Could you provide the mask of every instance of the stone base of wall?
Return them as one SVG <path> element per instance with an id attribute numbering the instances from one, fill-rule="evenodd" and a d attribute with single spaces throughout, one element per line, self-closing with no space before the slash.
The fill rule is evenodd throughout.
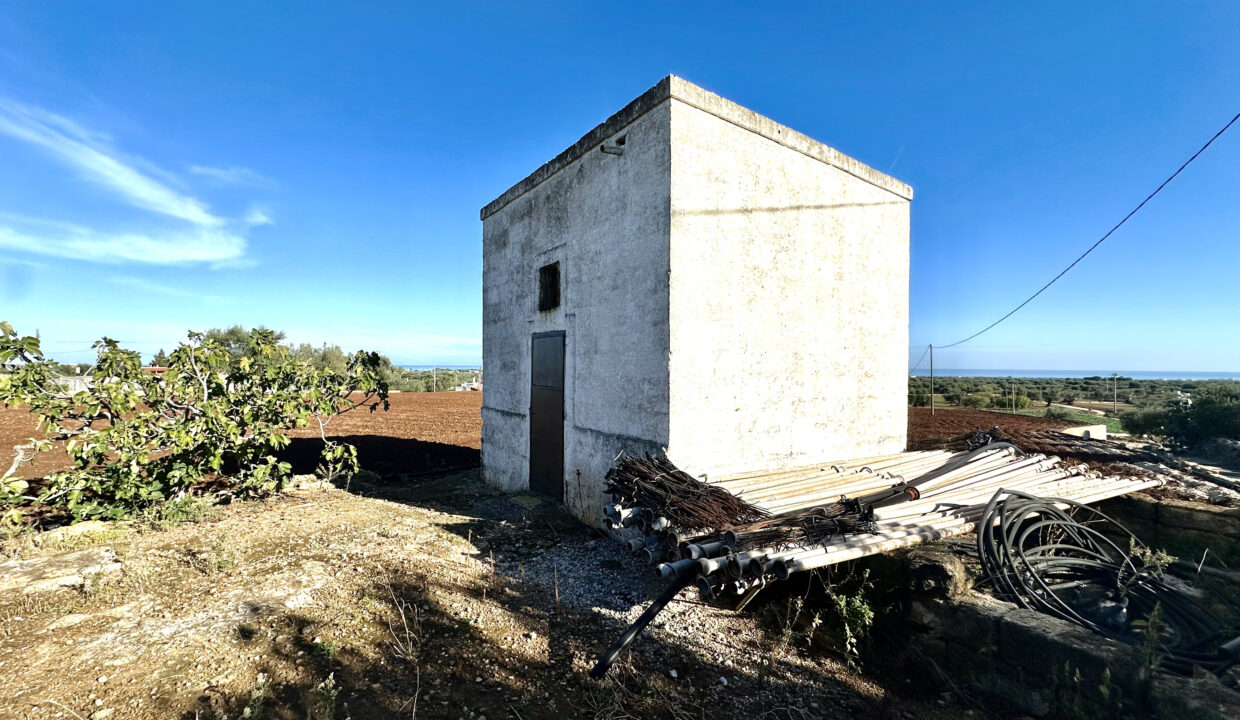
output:
<path id="1" fill-rule="evenodd" d="M 933 692 L 954 691 L 988 709 L 1027 713 L 1036 717 L 1076 718 L 1145 717 L 1185 720 L 1190 717 L 1210 720 L 1240 717 L 1240 695 L 1214 676 L 1191 679 L 1150 671 L 1153 660 L 1140 648 L 1109 640 L 1078 626 L 974 592 L 960 578 L 970 576 L 960 559 L 945 548 L 928 546 L 889 557 L 876 570 L 883 583 L 895 578 L 901 587 L 892 597 L 899 612 L 887 614 L 886 627 L 875 628 L 876 646 L 871 654 L 887 672 L 901 675 Z"/>
<path id="2" fill-rule="evenodd" d="M 1208 549 L 1210 555 L 1233 567 L 1240 563 L 1240 509 L 1171 499 L 1157 499 L 1141 492 L 1101 502 L 1097 505 L 1098 509 L 1126 527 L 1148 546 L 1163 549 L 1184 560 L 1197 564 Z"/>

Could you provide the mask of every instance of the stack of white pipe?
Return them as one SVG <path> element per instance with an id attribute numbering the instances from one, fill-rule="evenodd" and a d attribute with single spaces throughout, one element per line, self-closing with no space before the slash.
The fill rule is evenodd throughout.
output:
<path id="1" fill-rule="evenodd" d="M 746 568 L 755 560 L 782 578 L 790 574 L 947 537 L 971 533 L 987 502 L 1000 488 L 1090 503 L 1155 486 L 1161 481 L 1141 478 L 1102 477 L 1081 466 L 1064 466 L 1058 458 L 1040 455 L 1020 456 L 1008 449 L 985 455 L 918 488 L 919 499 L 878 509 L 875 513 L 878 533 L 842 536 L 817 547 L 787 549 L 763 548 L 738 553 L 734 559 Z M 942 451 L 927 451 L 856 460 L 843 463 L 727 477 L 715 481 L 730 491 L 773 513 L 806 510 L 838 500 L 841 495 L 854 497 L 912 479 L 947 462 L 952 454 Z"/>

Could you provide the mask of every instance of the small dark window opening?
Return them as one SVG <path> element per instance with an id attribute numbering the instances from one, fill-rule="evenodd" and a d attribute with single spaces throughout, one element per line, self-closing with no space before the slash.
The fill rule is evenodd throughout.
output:
<path id="1" fill-rule="evenodd" d="M 539 268 L 539 302 L 538 307 L 539 311 L 549 311 L 558 308 L 560 304 L 560 272 L 559 263 L 557 262 Z"/>

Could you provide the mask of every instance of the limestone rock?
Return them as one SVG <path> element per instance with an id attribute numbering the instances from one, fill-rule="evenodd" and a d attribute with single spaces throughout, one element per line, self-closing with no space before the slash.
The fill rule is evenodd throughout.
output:
<path id="1" fill-rule="evenodd" d="M 98 547 L 53 556 L 16 560 L 0 564 L 0 592 L 18 590 L 24 593 L 45 592 L 59 588 L 80 587 L 86 583 L 89 578 L 106 576 L 119 572 L 124 566 L 110 547 Z"/>
<path id="2" fill-rule="evenodd" d="M 335 488 L 333 484 L 312 474 L 302 474 L 293 476 L 285 487 L 285 491 L 293 493 L 299 492 L 331 490 Z"/>
<path id="3" fill-rule="evenodd" d="M 38 544 L 45 546 L 61 546 L 77 544 L 80 546 L 89 542 L 92 538 L 113 537 L 115 533 L 130 525 L 130 522 L 89 520 L 80 522 L 46 531 L 39 536 Z"/>
<path id="4" fill-rule="evenodd" d="M 1240 717 L 1240 694 L 1223 686 L 1217 678 L 1209 675 L 1192 679 L 1162 674 L 1157 674 L 1154 679 L 1149 701 L 1157 717 L 1168 718 L 1193 718 L 1203 720 L 1224 720 Z"/>
<path id="5" fill-rule="evenodd" d="M 970 594 L 971 582 L 968 572 L 960 559 L 949 550 L 935 546 L 924 546 L 911 549 L 905 553 L 906 576 L 910 589 L 933 597 L 958 598 Z"/>

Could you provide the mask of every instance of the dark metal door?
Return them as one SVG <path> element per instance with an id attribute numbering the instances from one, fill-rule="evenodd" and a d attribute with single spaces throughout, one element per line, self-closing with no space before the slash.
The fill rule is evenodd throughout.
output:
<path id="1" fill-rule="evenodd" d="M 529 485 L 531 490 L 563 500 L 564 494 L 564 379 L 565 333 L 561 332 L 537 333 L 532 336 Z"/>

